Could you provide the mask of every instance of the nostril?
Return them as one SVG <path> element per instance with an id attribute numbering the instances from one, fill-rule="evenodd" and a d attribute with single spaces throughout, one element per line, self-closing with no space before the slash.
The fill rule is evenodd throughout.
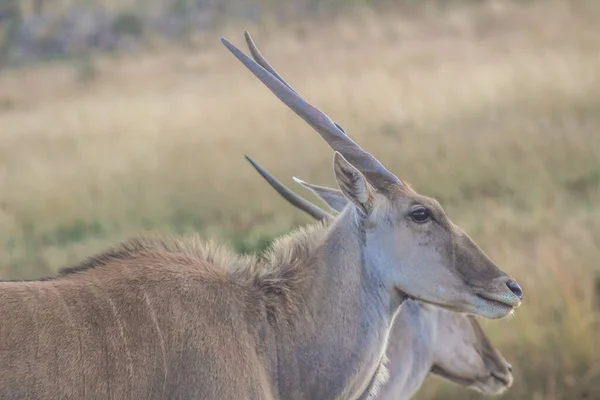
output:
<path id="1" fill-rule="evenodd" d="M 511 291 L 513 293 L 518 297 L 521 299 L 522 299 L 522 290 L 516 281 L 512 280 L 511 280 L 506 283 L 507 286 Z"/>
<path id="2" fill-rule="evenodd" d="M 506 365 L 510 373 L 511 372 L 512 374 L 512 366 L 511 364 L 507 362 Z"/>

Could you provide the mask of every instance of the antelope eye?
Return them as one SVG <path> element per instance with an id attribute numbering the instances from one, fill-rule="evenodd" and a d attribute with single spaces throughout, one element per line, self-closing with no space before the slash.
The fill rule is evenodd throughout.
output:
<path id="1" fill-rule="evenodd" d="M 423 207 L 419 207 L 411 212 L 410 216 L 415 222 L 421 224 L 427 222 L 431 217 L 429 210 Z"/>

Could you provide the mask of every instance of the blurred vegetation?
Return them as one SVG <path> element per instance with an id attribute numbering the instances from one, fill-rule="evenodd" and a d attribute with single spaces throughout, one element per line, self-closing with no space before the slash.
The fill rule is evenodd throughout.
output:
<path id="1" fill-rule="evenodd" d="M 15 26 L 37 15 L 66 15 L 81 4 L 112 16 L 102 23 L 131 40 L 120 57 L 95 52 L 97 48 L 71 36 L 74 52 L 68 62 L 7 69 L 0 73 L 0 174 L 0 275 L 4 278 L 32 278 L 48 274 L 134 234 L 156 231 L 166 234 L 198 233 L 227 241 L 239 251 L 248 252 L 267 246 L 273 237 L 311 220 L 282 201 L 242 158 L 247 153 L 289 185 L 293 175 L 315 183 L 333 185 L 330 150 L 316 134 L 258 83 L 217 41 L 221 35 L 243 45 L 242 30 L 249 28 L 266 56 L 301 93 L 343 125 L 352 137 L 420 192 L 438 198 L 451 217 L 475 239 L 493 259 L 521 283 L 526 296 L 523 306 L 508 320 L 483 322 L 498 348 L 514 366 L 515 386 L 502 398 L 546 400 L 600 398 L 600 300 L 600 27 L 600 3 L 594 0 L 562 1 L 344 2 L 340 1 L 242 2 L 139 1 L 3 1 L 0 10 L 4 60 L 17 55 L 8 38 L 17 36 Z M 172 32 L 187 40 L 156 41 L 163 15 L 192 14 L 191 5 L 215 9 L 211 22 Z M 418 399 L 480 398 L 479 394 L 432 380 L 420 391 Z M 47 51 L 35 48 L 31 60 Z"/>
<path id="2" fill-rule="evenodd" d="M 320 20 L 326 23 L 330 18 L 391 9 L 399 9 L 408 14 L 430 10 L 442 11 L 459 6 L 479 6 L 493 3 L 488 0 L 240 0 L 1 0 L 0 5 L 0 66 L 29 64 L 35 62 L 85 56 L 91 52 L 128 52 L 135 49 L 151 47 L 165 41 L 173 43 L 189 43 L 198 32 L 212 31 L 231 24 L 250 23 L 254 25 L 284 26 L 290 22 L 302 19 Z M 505 0 L 516 4 L 529 2 L 533 0 Z"/>

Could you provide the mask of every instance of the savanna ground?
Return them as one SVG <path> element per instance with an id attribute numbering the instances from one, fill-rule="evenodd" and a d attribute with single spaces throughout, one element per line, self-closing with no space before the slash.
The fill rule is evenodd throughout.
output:
<path id="1" fill-rule="evenodd" d="M 496 3 L 473 7 L 456 5 L 441 12 L 425 8 L 417 12 L 365 13 L 316 22 L 231 27 L 197 37 L 194 44 L 163 46 L 132 55 L 98 56 L 84 62 L 65 62 L 5 71 L 0 76 L 0 179 L 0 274 L 2 278 L 32 278 L 45 275 L 136 234 L 154 230 L 165 234 L 194 232 L 228 241 L 240 251 L 252 251 L 266 246 L 272 237 L 311 220 L 282 201 L 242 158 L 247 153 L 289 185 L 293 175 L 315 183 L 333 185 L 332 153 L 325 143 L 242 67 L 217 39 L 222 35 L 243 46 L 243 29 L 250 29 L 263 52 L 298 91 L 340 123 L 352 137 L 420 192 L 438 198 L 448 212 L 524 289 L 525 301 L 511 319 L 484 322 L 485 329 L 514 367 L 515 383 L 504 399 L 571 399 L 600 397 L 599 313 L 600 285 L 600 7 L 594 0 L 574 2 Z M 430 379 L 417 398 L 481 398 L 477 394 Z"/>

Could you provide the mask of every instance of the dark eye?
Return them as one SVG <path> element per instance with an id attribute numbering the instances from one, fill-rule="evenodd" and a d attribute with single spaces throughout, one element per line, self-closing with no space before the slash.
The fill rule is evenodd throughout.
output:
<path id="1" fill-rule="evenodd" d="M 427 222 L 431 217 L 429 210 L 423 207 L 421 207 L 412 211 L 410 215 L 413 220 L 417 223 L 421 224 Z"/>

